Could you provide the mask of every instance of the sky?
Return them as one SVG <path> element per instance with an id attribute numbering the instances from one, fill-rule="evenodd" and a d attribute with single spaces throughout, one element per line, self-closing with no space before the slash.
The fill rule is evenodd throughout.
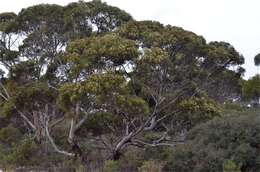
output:
<path id="1" fill-rule="evenodd" d="M 202 36 L 208 41 L 225 41 L 231 43 L 245 58 L 245 63 L 243 66 L 246 70 L 245 78 L 248 78 L 254 75 L 260 71 L 254 64 L 254 56 L 260 52 L 260 13 L 259 9 L 260 5 L 260 0 L 101 0 L 111 5 L 116 6 L 131 14 L 136 20 L 156 20 L 166 25 L 169 24 L 174 26 L 178 26 Z M 78 0 L 0 0 L 0 12 L 14 12 L 18 13 L 22 8 L 41 3 L 45 3 L 65 5 L 71 2 L 74 2 Z"/>

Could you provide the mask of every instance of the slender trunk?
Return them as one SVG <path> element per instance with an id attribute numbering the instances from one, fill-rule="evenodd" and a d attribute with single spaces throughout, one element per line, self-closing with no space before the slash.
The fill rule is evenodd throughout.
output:
<path id="1" fill-rule="evenodd" d="M 48 120 L 46 120 L 45 131 L 46 131 L 46 135 L 49 141 L 53 147 L 55 151 L 61 154 L 68 156 L 74 156 L 75 154 L 74 153 L 70 153 L 66 151 L 60 150 L 56 144 L 55 143 L 49 132 L 48 126 L 49 128 Z"/>
<path id="2" fill-rule="evenodd" d="M 69 143 L 71 147 L 71 149 L 75 155 L 75 159 L 76 157 L 80 157 L 82 161 L 85 161 L 86 158 L 83 156 L 83 152 L 78 144 L 75 140 L 74 138 L 75 132 L 75 122 L 73 118 L 71 119 L 70 130 L 68 140 Z"/>
<path id="3" fill-rule="evenodd" d="M 132 137 L 134 133 L 132 132 L 123 138 L 122 139 L 116 146 L 112 153 L 112 155 L 111 159 L 115 160 L 119 160 L 122 155 L 121 149 L 122 150 L 126 144 L 130 142 Z"/>
<path id="4" fill-rule="evenodd" d="M 42 140 L 42 128 L 40 124 L 40 120 L 39 113 L 37 111 L 33 111 L 33 120 L 35 128 L 36 128 L 35 133 L 36 134 L 35 141 L 37 144 L 41 144 Z"/>

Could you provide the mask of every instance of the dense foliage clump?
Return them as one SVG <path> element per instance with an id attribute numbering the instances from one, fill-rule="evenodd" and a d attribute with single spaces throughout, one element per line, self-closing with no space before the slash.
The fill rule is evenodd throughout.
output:
<path id="1" fill-rule="evenodd" d="M 259 171 L 260 167 L 259 165 L 260 151 L 259 143 L 260 135 L 260 125 L 259 114 L 254 114 L 250 115 L 234 116 L 222 118 L 217 118 L 204 124 L 197 126 L 189 133 L 188 140 L 189 140 L 185 146 L 181 146 L 172 153 L 172 157 L 167 163 L 165 169 L 169 171 L 217 171 L 215 172 L 222 171 L 224 165 L 228 166 L 229 165 L 238 170 L 244 172 L 255 171 Z"/>

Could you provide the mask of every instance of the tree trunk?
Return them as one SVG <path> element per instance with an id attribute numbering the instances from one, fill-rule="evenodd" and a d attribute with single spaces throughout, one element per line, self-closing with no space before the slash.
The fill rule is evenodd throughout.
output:
<path id="1" fill-rule="evenodd" d="M 115 150 L 112 155 L 112 158 L 111 159 L 115 161 L 119 160 L 122 155 L 122 153 L 120 151 L 116 150 Z"/>
<path id="2" fill-rule="evenodd" d="M 41 144 L 44 136 L 43 136 L 45 132 L 44 131 L 42 127 L 41 126 L 40 121 L 40 117 L 38 112 L 37 111 L 33 111 L 33 120 L 35 128 L 36 128 L 35 133 L 36 134 L 35 141 L 37 144 Z"/>

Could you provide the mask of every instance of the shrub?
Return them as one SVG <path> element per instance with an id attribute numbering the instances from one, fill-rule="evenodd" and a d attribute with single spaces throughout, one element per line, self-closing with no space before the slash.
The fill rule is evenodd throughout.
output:
<path id="1" fill-rule="evenodd" d="M 138 171 L 138 168 L 143 165 L 141 164 L 145 161 L 144 157 L 144 153 L 143 151 L 139 149 L 131 148 L 121 157 L 119 161 L 120 171 L 129 172 Z"/>
<path id="2" fill-rule="evenodd" d="M 142 166 L 137 170 L 140 172 L 162 172 L 162 165 L 159 163 L 153 160 L 149 160 L 151 161 L 145 161 Z"/>
<path id="3" fill-rule="evenodd" d="M 231 160 L 225 160 L 223 164 L 223 172 L 241 172 L 240 169 L 241 168 L 237 165 Z"/>
<path id="4" fill-rule="evenodd" d="M 103 171 L 106 172 L 119 172 L 119 168 L 118 163 L 117 161 L 108 160 L 106 161 L 105 162 L 105 163 Z"/>
<path id="5" fill-rule="evenodd" d="M 217 172 L 222 171 L 223 165 L 227 159 L 232 160 L 235 164 L 239 164 L 242 172 L 256 171 L 260 170 L 260 162 L 259 164 L 260 156 L 260 125 L 259 114 L 252 114 L 250 115 L 236 116 L 221 118 L 217 118 L 196 127 L 189 132 L 187 144 L 177 147 L 168 161 L 164 169 L 167 171 L 190 172 L 202 172 L 200 171 Z"/>
<path id="6" fill-rule="evenodd" d="M 40 163 L 39 158 L 38 160 L 37 155 L 35 155 L 36 150 L 36 146 L 33 142 L 33 141 L 27 138 L 25 138 L 20 141 L 16 143 L 13 143 L 11 148 L 7 148 L 3 151 L 2 149 L 2 152 L 5 154 L 2 156 L 0 156 L 0 163 L 3 168 L 17 167 L 22 166 L 28 165 L 28 166 L 32 165 L 36 165 Z M 1 153 L 1 147 L 0 149 L 0 153 Z"/>

